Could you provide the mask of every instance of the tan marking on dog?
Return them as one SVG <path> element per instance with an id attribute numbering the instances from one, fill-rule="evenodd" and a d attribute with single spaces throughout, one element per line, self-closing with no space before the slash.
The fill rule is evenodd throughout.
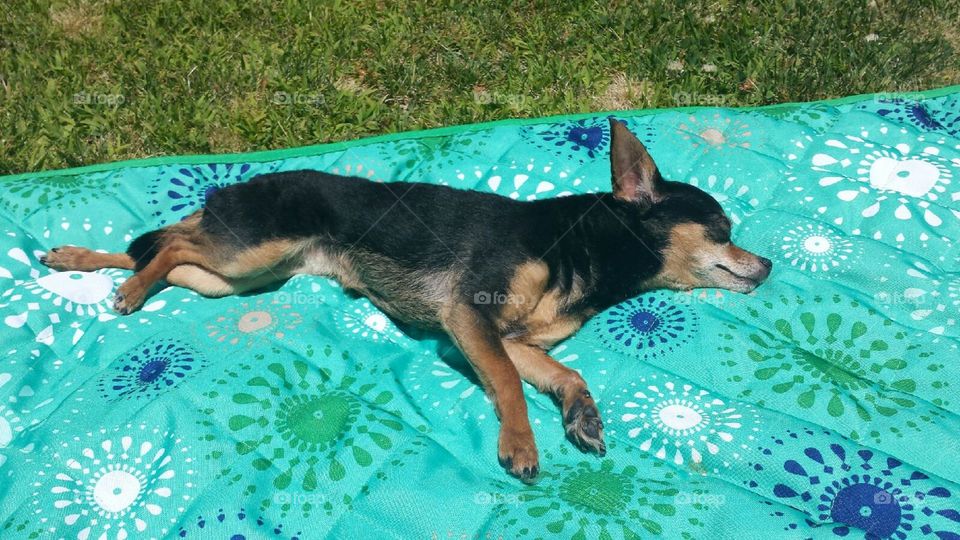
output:
<path id="1" fill-rule="evenodd" d="M 167 274 L 166 281 L 173 285 L 191 289 L 206 297 L 216 298 L 236 294 L 236 290 L 232 283 L 222 276 L 195 265 L 181 265 L 174 268 Z"/>
<path id="2" fill-rule="evenodd" d="M 132 270 L 134 266 L 134 260 L 124 253 L 102 253 L 75 246 L 65 246 L 48 251 L 44 258 L 44 264 L 52 268 L 63 271 L 73 270 L 82 271 L 92 271 L 107 268 L 118 268 Z"/>
<path id="3" fill-rule="evenodd" d="M 674 226 L 671 230 L 667 247 L 663 251 L 663 265 L 659 272 L 652 278 L 645 283 L 645 287 L 650 288 L 666 287 L 678 289 L 689 289 L 698 286 L 700 280 L 691 270 L 696 267 L 696 254 L 713 244 L 706 239 L 706 230 L 703 225 L 694 223 L 684 223 Z"/>
<path id="4" fill-rule="evenodd" d="M 548 265 L 542 261 L 527 261 L 518 266 L 510 282 L 508 294 L 506 298 L 507 302 L 500 308 L 499 319 L 506 323 L 524 320 L 536 308 L 544 294 L 550 277 Z"/>
<path id="5" fill-rule="evenodd" d="M 500 311 L 501 329 L 520 326 L 524 329 L 521 341 L 542 347 L 548 347 L 574 333 L 582 324 L 585 317 L 578 315 L 565 314 L 566 308 L 580 299 L 582 295 L 582 284 L 579 278 L 574 278 L 574 285 L 571 291 L 563 292 L 557 288 L 547 289 L 550 276 L 548 265 L 542 261 L 529 261 L 519 265 L 510 286 L 510 293 L 507 298 L 508 302 Z"/>
<path id="6" fill-rule="evenodd" d="M 285 264 L 297 265 L 293 260 L 300 256 L 305 248 L 305 242 L 289 240 L 271 240 L 243 250 L 229 257 L 219 256 L 228 259 L 222 264 L 216 265 L 217 272 L 229 278 L 249 277 L 269 272 Z"/>
<path id="7" fill-rule="evenodd" d="M 173 285 L 191 289 L 206 297 L 215 298 L 241 293 L 263 287 L 278 280 L 269 272 L 250 278 L 230 279 L 195 265 L 180 265 L 171 270 L 167 275 L 166 281 Z"/>

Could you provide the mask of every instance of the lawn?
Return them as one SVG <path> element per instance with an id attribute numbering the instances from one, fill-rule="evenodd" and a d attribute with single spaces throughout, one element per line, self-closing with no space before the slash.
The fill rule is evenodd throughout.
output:
<path id="1" fill-rule="evenodd" d="M 510 8 L 504 2 L 373 1 L 333 2 L 182 0 L 71 1 L 7 0 L 0 5 L 0 173 L 34 171 L 156 155 L 233 152 L 300 146 L 376 134 L 515 117 L 533 117 L 565 113 L 699 104 L 737 106 L 813 100 L 861 93 L 917 90 L 960 83 L 960 7 L 956 1 L 907 2 L 830 0 L 820 2 L 708 1 L 686 2 L 536 2 Z"/>

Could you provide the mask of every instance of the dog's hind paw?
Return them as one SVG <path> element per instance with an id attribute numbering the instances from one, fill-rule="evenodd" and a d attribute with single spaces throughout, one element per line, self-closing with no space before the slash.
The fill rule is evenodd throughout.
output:
<path id="1" fill-rule="evenodd" d="M 86 260 L 91 252 L 88 249 L 74 246 L 63 246 L 61 247 L 53 248 L 39 259 L 42 264 L 56 270 L 66 271 L 67 270 L 84 270 L 86 266 Z"/>
<path id="2" fill-rule="evenodd" d="M 128 315 L 140 309 L 144 302 L 146 295 L 146 291 L 137 283 L 136 276 L 133 276 L 120 286 L 115 295 L 113 303 L 113 309 L 118 313 L 122 315 Z"/>

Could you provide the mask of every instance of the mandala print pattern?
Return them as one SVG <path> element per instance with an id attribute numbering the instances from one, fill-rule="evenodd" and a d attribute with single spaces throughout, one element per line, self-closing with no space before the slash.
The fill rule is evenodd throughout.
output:
<path id="1" fill-rule="evenodd" d="M 918 432 L 920 428 L 913 420 L 905 426 L 892 426 L 887 434 L 874 430 L 861 434 L 857 427 L 878 417 L 892 419 L 908 412 L 923 422 L 935 422 L 940 413 L 927 407 L 913 395 L 921 385 L 909 374 L 907 358 L 914 357 L 930 364 L 931 371 L 938 371 L 937 365 L 924 350 L 924 345 L 913 336 L 895 327 L 892 321 L 877 316 L 875 311 L 837 296 L 826 298 L 815 296 L 811 305 L 801 298 L 791 299 L 782 297 L 777 304 L 765 301 L 759 309 L 747 308 L 748 315 L 759 328 L 772 323 L 773 331 L 755 330 L 747 338 L 746 351 L 726 344 L 718 349 L 729 359 L 721 365 L 737 368 L 733 353 L 740 350 L 753 365 L 752 377 L 768 384 L 774 393 L 791 396 L 795 404 L 804 410 L 820 410 L 841 421 L 844 426 L 851 426 L 850 436 L 856 440 L 868 436 L 877 443 L 892 433 L 901 438 L 907 426 Z M 721 340 L 732 341 L 743 326 L 727 324 L 731 333 L 720 334 Z M 947 381 L 934 381 L 929 390 L 939 393 L 950 385 Z M 789 307 L 790 319 L 778 318 L 776 305 Z M 861 318 L 851 320 L 851 313 L 859 313 Z M 730 380 L 739 383 L 743 378 L 738 376 Z"/>
<path id="2" fill-rule="evenodd" d="M 591 118 L 581 120 L 564 122 L 546 126 L 540 125 L 530 126 L 522 130 L 522 136 L 539 148 L 546 150 L 565 160 L 582 163 L 603 158 L 608 154 L 610 142 L 609 122 L 604 119 Z"/>
<path id="3" fill-rule="evenodd" d="M 332 167 L 329 172 L 333 174 L 344 176 L 365 178 L 366 179 L 378 182 L 382 182 L 388 180 L 378 176 L 376 171 L 360 163 L 355 164 L 347 164 L 341 167 L 337 166 Z"/>
<path id="4" fill-rule="evenodd" d="M 106 539 L 157 538 L 165 536 L 192 498 L 193 461 L 181 440 L 161 430 L 129 425 L 112 431 L 102 429 L 40 453 L 50 457 L 37 468 L 31 505 L 34 516 L 44 528 L 47 536 L 59 538 L 102 538 Z"/>
<path id="5" fill-rule="evenodd" d="M 24 424 L 21 418 L 11 409 L 4 405 L 0 405 L 0 452 L 5 452 L 17 436 L 25 430 Z M 3 467 L 7 459 L 5 453 L 0 453 L 0 467 Z"/>
<path id="6" fill-rule="evenodd" d="M 750 188 L 746 185 L 739 183 L 732 177 L 721 178 L 715 175 L 711 174 L 702 179 L 696 176 L 692 176 L 688 179 L 688 183 L 706 191 L 718 201 L 724 209 L 733 224 L 738 225 L 742 222 L 744 217 L 750 214 L 759 204 L 759 200 L 749 194 Z"/>
<path id="7" fill-rule="evenodd" d="M 829 528 L 833 535 L 846 538 L 863 538 L 867 540 L 885 538 L 905 539 L 911 533 L 931 535 L 944 540 L 960 540 L 960 513 L 955 495 L 922 472 L 911 468 L 891 457 L 883 457 L 872 450 L 862 449 L 854 451 L 834 442 L 825 447 L 809 446 L 781 463 L 782 470 L 787 473 L 786 482 L 775 484 L 772 490 L 774 497 L 787 504 L 805 509 L 809 512 L 808 526 Z M 784 530 L 795 530 L 799 524 L 790 522 Z"/>
<path id="8" fill-rule="evenodd" d="M 832 106 L 819 104 L 811 104 L 807 105 L 781 105 L 763 108 L 756 113 L 784 121 L 802 125 L 820 132 L 824 131 L 832 126 L 836 121 L 839 114 L 838 110 Z"/>
<path id="9" fill-rule="evenodd" d="M 751 146 L 752 131 L 749 125 L 738 116 L 727 113 L 716 112 L 712 114 L 708 113 L 687 115 L 679 124 L 676 129 L 676 135 L 695 149 L 704 153 L 739 148 L 747 148 Z"/>
<path id="10" fill-rule="evenodd" d="M 37 178 L 26 178 L 5 182 L 4 187 L 4 195 L 0 200 L 0 207 L 8 211 L 14 216 L 23 217 L 38 209 L 43 208 L 53 211 L 65 211 L 79 209 L 95 203 L 107 200 L 121 185 L 119 175 L 107 172 L 93 174 L 59 175 Z"/>
<path id="11" fill-rule="evenodd" d="M 639 442 L 639 448 L 661 459 L 680 465 L 687 463 L 705 475 L 709 470 L 715 473 L 741 458 L 741 453 L 755 440 L 760 421 L 756 409 L 750 404 L 728 402 L 690 384 L 675 381 L 666 376 L 656 374 L 640 378 L 623 389 L 611 400 L 605 411 L 607 418 L 604 424 L 611 437 L 623 433 L 631 439 Z M 706 455 L 708 465 L 703 464 Z"/>
<path id="12" fill-rule="evenodd" d="M 809 221 L 797 221 L 786 225 L 777 230 L 771 247 L 779 253 L 781 258 L 800 271 L 818 275 L 832 275 L 849 269 L 853 263 L 858 263 L 862 254 L 862 248 L 831 226 L 822 223 Z"/>
<path id="13" fill-rule="evenodd" d="M 390 319 L 387 315 L 373 306 L 369 301 L 364 299 L 353 303 L 345 312 L 336 314 L 336 326 L 344 334 L 375 342 L 390 342 L 400 344 L 410 341 Z"/>
<path id="14" fill-rule="evenodd" d="M 904 262 L 900 257 L 892 256 L 895 266 L 889 263 L 884 265 L 885 269 L 881 281 L 899 284 L 892 292 L 880 292 L 876 297 L 880 305 L 892 310 L 905 307 L 913 321 L 921 321 L 934 325 L 928 328 L 929 333 L 939 335 L 951 334 L 960 316 L 960 275 L 948 274 L 931 267 L 928 263 L 915 260 L 908 264 L 903 272 L 891 272 L 890 268 L 904 269 Z M 955 343 L 952 350 L 956 350 Z"/>
<path id="15" fill-rule="evenodd" d="M 158 171 L 154 180 L 148 188 L 148 203 L 155 208 L 153 215 L 160 225 L 178 221 L 204 206 L 208 197 L 220 189 L 229 185 L 244 182 L 256 175 L 271 172 L 276 167 L 246 164 L 212 164 L 162 168 Z"/>
<path id="16" fill-rule="evenodd" d="M 114 362 L 115 367 L 98 381 L 97 386 L 100 394 L 107 400 L 116 401 L 131 399 L 151 400 L 163 393 L 175 388 L 205 366 L 207 362 L 205 356 L 189 345 L 178 341 L 162 338 L 155 338 L 145 342 L 129 351 Z"/>
<path id="17" fill-rule="evenodd" d="M 475 132 L 451 136 L 429 137 L 413 140 L 395 141 L 378 146 L 381 159 L 396 163 L 398 177 L 402 177 L 409 171 L 415 170 L 427 174 L 443 171 L 459 163 L 465 159 L 482 154 L 490 136 L 490 130 L 479 130 Z"/>
<path id="18" fill-rule="evenodd" d="M 698 330 L 698 318 L 693 311 L 670 300 L 670 295 L 663 293 L 650 293 L 645 295 L 626 301 L 596 316 L 597 322 L 592 323 L 594 334 L 612 350 L 644 360 L 659 357 L 676 351 L 691 340 Z"/>
<path id="19" fill-rule="evenodd" d="M 263 491 L 266 485 L 249 484 L 246 489 L 249 494 L 260 494 L 263 510 L 277 504 L 283 516 L 295 508 L 308 518 L 320 506 L 327 514 L 351 508 L 352 496 L 346 493 L 336 496 L 337 484 L 361 474 L 365 479 L 395 445 L 404 429 L 399 417 L 389 411 L 396 395 L 372 382 L 361 382 L 357 377 L 363 368 L 344 353 L 338 361 L 356 366 L 357 374 L 335 377 L 327 368 L 319 368 L 301 360 L 274 362 L 282 353 L 274 348 L 269 354 L 259 353 L 254 356 L 256 366 L 240 364 L 215 383 L 228 386 L 233 380 L 245 381 L 245 386 L 226 398 L 224 408 L 233 412 L 226 423 L 237 442 L 233 450 L 242 460 L 222 472 L 231 483 L 250 481 L 247 467 L 272 478 L 267 491 Z M 364 374 L 364 380 L 375 380 L 389 371 L 384 368 L 376 368 Z M 303 495 L 289 500 L 276 500 L 275 492 Z M 204 394 L 211 398 L 220 398 L 220 391 Z M 321 353 L 327 358 L 334 353 L 328 348 Z M 204 410 L 206 414 L 215 414 L 216 408 Z M 218 459 L 221 454 L 213 453 L 207 458 Z M 209 427 L 218 429 L 212 421 Z M 314 356 L 311 348 L 307 357 Z"/>
<path id="20" fill-rule="evenodd" d="M 276 297 L 262 297 L 249 301 L 244 301 L 227 309 L 225 313 L 208 320 L 205 326 L 208 337 L 218 343 L 249 348 L 259 343 L 275 340 L 283 340 L 303 322 L 303 318 L 299 310 L 291 303 L 284 301 L 290 299 L 279 293 Z"/>
<path id="21" fill-rule="evenodd" d="M 30 267 L 30 275 L 36 277 L 28 280 L 14 280 L 14 286 L 0 294 L 0 309 L 13 313 L 3 318 L 3 326 L 11 329 L 38 328 L 34 339 L 39 343 L 50 346 L 57 342 L 68 341 L 74 347 L 76 358 L 83 358 L 86 349 L 76 346 L 86 332 L 85 327 L 94 321 L 104 321 L 116 318 L 109 310 L 110 300 L 114 290 L 126 279 L 122 271 L 109 269 L 92 272 L 56 272 L 43 275 L 34 267 L 36 252 L 32 258 L 19 248 L 12 248 L 9 253 L 11 257 Z M 150 312 L 162 305 L 153 304 L 144 307 Z"/>
<path id="22" fill-rule="evenodd" d="M 798 148 L 810 152 L 809 169 L 821 174 L 815 185 L 821 189 L 812 189 L 806 174 L 797 174 L 787 178 L 794 191 L 802 196 L 801 203 L 815 208 L 818 215 L 824 215 L 834 204 L 847 204 L 866 224 L 877 228 L 872 237 L 877 240 L 888 239 L 896 242 L 898 248 L 907 240 L 920 240 L 925 248 L 931 238 L 928 227 L 936 230 L 948 219 L 953 221 L 960 218 L 960 211 L 949 206 L 960 199 L 960 190 L 953 180 L 953 164 L 939 155 L 941 151 L 936 142 L 923 135 L 917 136 L 911 143 L 903 142 L 890 147 L 868 140 L 873 133 L 865 129 L 859 136 L 849 135 L 837 138 L 826 137 L 821 140 L 807 137 L 795 144 Z M 844 215 L 832 219 L 837 226 L 845 223 Z M 877 134 L 888 133 L 891 128 L 882 125 Z M 800 159 L 795 153 L 787 157 L 795 162 Z M 927 227 L 917 227 L 916 222 L 922 221 Z M 891 224 L 903 223 L 902 227 L 891 228 Z M 904 137 L 907 130 L 900 130 L 900 136 Z M 943 239 L 949 246 L 953 241 Z M 829 193 L 834 201 L 825 198 Z M 858 228 L 853 234 L 862 234 Z"/>
<path id="23" fill-rule="evenodd" d="M 532 159 L 525 164 L 512 163 L 508 166 L 496 165 L 488 169 L 476 167 L 471 171 L 456 170 L 451 180 L 440 179 L 440 183 L 462 188 L 483 190 L 507 196 L 513 199 L 530 201 L 547 198 L 567 196 L 576 193 L 599 191 L 600 188 L 583 186 L 584 179 L 576 175 L 572 175 L 569 171 L 558 167 L 551 162 L 545 165 L 539 165 Z"/>
<path id="24" fill-rule="evenodd" d="M 901 124 L 909 124 L 924 131 L 942 132 L 955 137 L 960 134 L 960 114 L 953 113 L 951 108 L 929 108 L 921 102 L 913 99 L 893 97 L 889 98 L 881 98 L 860 106 L 858 108 L 871 111 L 885 118 Z"/>
<path id="25" fill-rule="evenodd" d="M 214 513 L 198 516 L 191 524 L 180 528 L 176 536 L 180 538 L 222 538 L 231 540 L 264 539 L 271 538 L 290 540 L 300 540 L 302 532 L 291 533 L 285 529 L 283 524 L 270 524 L 262 517 L 254 517 L 244 510 L 232 511 L 225 511 L 221 509 Z"/>
<path id="26" fill-rule="evenodd" d="M 497 514 L 499 522 L 505 526 L 510 537 L 527 538 L 531 533 L 531 525 L 536 524 L 554 538 L 636 539 L 665 533 L 664 523 L 677 513 L 677 504 L 687 496 L 701 497 L 708 492 L 697 483 L 684 478 L 683 493 L 676 475 L 661 462 L 640 460 L 639 466 L 618 464 L 612 459 L 581 461 L 576 463 L 558 462 L 555 456 L 546 451 L 543 456 L 554 466 L 542 472 L 535 485 L 524 485 L 516 494 L 518 503 L 499 505 Z M 681 538 L 695 538 L 703 534 L 703 523 L 694 516 L 686 521 L 690 529 L 676 528 L 670 531 L 671 536 Z M 702 512 L 706 506 L 699 504 L 688 506 Z M 615 452 L 630 452 L 622 447 Z"/>

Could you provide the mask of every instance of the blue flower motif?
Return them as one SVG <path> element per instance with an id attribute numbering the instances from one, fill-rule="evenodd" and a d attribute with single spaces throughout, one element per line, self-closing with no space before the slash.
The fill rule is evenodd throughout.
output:
<path id="1" fill-rule="evenodd" d="M 601 323 L 595 328 L 598 336 L 609 348 L 623 352 L 640 359 L 655 358 L 677 350 L 689 341 L 698 329 L 698 320 L 695 313 L 673 303 L 662 294 L 656 293 L 638 297 L 621 303 L 605 312 L 599 318 Z"/>
<path id="2" fill-rule="evenodd" d="M 116 367 L 100 379 L 97 384 L 100 394 L 111 401 L 127 399 L 151 399 L 177 386 L 190 376 L 205 367 L 206 361 L 203 355 L 186 344 L 173 340 L 159 338 L 149 340 L 132 349 L 114 363 Z"/>
<path id="3" fill-rule="evenodd" d="M 578 161 L 582 163 L 588 159 L 595 159 L 604 155 L 609 147 L 610 139 L 609 129 L 606 118 L 592 118 L 555 124 L 546 129 L 536 126 L 524 130 L 524 136 L 532 141 L 535 145 L 565 158 Z"/>
<path id="4" fill-rule="evenodd" d="M 282 524 L 269 524 L 261 517 L 251 517 L 243 510 L 232 512 L 226 512 L 220 508 L 213 517 L 208 519 L 202 515 L 198 516 L 192 525 L 181 527 L 177 534 L 179 538 L 220 538 L 232 540 L 262 539 L 269 538 L 282 538 L 292 540 L 299 540 L 302 533 L 298 532 L 294 534 L 285 533 Z"/>
<path id="5" fill-rule="evenodd" d="M 906 123 L 914 125 L 924 131 L 944 132 L 953 136 L 960 134 L 960 115 L 948 113 L 949 108 L 939 109 L 930 109 L 921 101 L 903 98 L 878 99 L 877 102 L 864 105 L 860 108 L 869 108 L 878 114 L 898 123 Z"/>
<path id="6" fill-rule="evenodd" d="M 882 457 L 870 450 L 861 449 L 851 453 L 843 445 L 833 443 L 824 451 L 815 447 L 805 447 L 802 457 L 784 460 L 782 467 L 790 476 L 788 483 L 777 483 L 773 488 L 773 495 L 792 506 L 814 508 L 806 524 L 812 527 L 826 526 L 831 528 L 834 535 L 843 537 L 862 534 L 864 539 L 895 538 L 903 539 L 917 528 L 924 534 L 933 534 L 942 539 L 960 539 L 960 535 L 950 531 L 960 530 L 960 511 L 946 506 L 957 503 L 948 489 L 937 485 L 924 473 L 911 469 L 900 461 L 891 457 Z M 791 524 L 790 529 L 795 529 L 797 524 Z"/>
<path id="7" fill-rule="evenodd" d="M 162 224 L 177 220 L 203 207 L 208 197 L 223 187 L 245 181 L 256 174 L 267 172 L 256 170 L 249 164 L 213 164 L 173 167 L 163 170 L 148 188 L 149 204 L 157 207 L 153 214 L 154 217 L 159 217 Z"/>

